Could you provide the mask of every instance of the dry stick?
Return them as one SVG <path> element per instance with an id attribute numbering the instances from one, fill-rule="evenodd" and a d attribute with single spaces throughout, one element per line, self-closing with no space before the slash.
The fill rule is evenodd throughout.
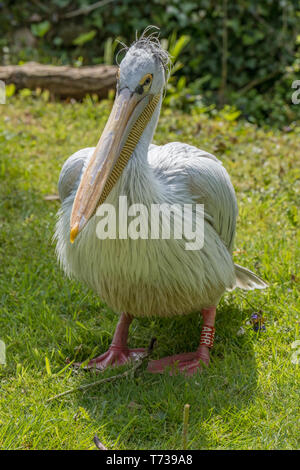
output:
<path id="1" fill-rule="evenodd" d="M 187 446 L 188 425 L 189 421 L 189 412 L 190 406 L 189 404 L 185 404 L 183 414 L 183 427 L 182 440 L 183 450 L 186 450 Z"/>
<path id="2" fill-rule="evenodd" d="M 108 450 L 102 443 L 99 439 L 97 435 L 95 435 L 93 439 L 93 440 L 95 444 L 98 449 L 104 451 L 104 450 Z"/>
<path id="3" fill-rule="evenodd" d="M 60 198 L 58 194 L 51 194 L 44 196 L 44 198 L 43 199 L 47 201 L 50 201 L 59 200 Z"/>
<path id="4" fill-rule="evenodd" d="M 85 384 L 78 386 L 49 398 L 46 402 L 47 403 L 52 401 L 63 396 L 79 391 L 86 390 L 100 384 L 111 382 L 128 376 L 135 373 L 144 363 L 148 357 L 149 357 L 153 350 L 154 345 L 156 341 L 156 338 L 152 338 L 150 342 L 149 346 L 145 354 L 129 369 L 124 372 L 107 378 L 101 379 L 92 383 Z"/>

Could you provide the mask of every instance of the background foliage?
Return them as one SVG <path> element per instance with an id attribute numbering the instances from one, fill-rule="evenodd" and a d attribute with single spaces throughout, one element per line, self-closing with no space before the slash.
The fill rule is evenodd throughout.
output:
<path id="1" fill-rule="evenodd" d="M 212 104 L 220 107 L 227 103 L 236 106 L 249 121 L 274 124 L 282 126 L 294 121 L 300 114 L 299 108 L 291 103 L 291 85 L 300 69 L 299 37 L 300 9 L 298 0 L 241 0 L 237 1 L 227 0 L 153 0 L 145 2 L 134 0 L 103 0 L 99 3 L 92 0 L 53 0 L 47 3 L 37 0 L 30 2 L 23 0 L 16 2 L 8 0 L 0 3 L 0 28 L 4 33 L 0 42 L 3 63 L 17 63 L 21 61 L 36 60 L 43 62 L 83 64 L 112 63 L 118 38 L 129 43 L 134 39 L 135 31 L 142 31 L 149 23 L 161 27 L 161 38 L 167 38 L 166 45 L 174 40 L 184 38 L 180 59 L 182 66 L 177 74 L 178 80 L 169 88 L 170 105 L 186 109 L 193 105 L 202 108 Z"/>

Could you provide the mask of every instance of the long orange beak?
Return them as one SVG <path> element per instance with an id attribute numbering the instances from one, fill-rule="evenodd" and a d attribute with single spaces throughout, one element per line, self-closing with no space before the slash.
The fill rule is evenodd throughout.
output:
<path id="1" fill-rule="evenodd" d="M 106 188 L 105 187 L 117 161 L 121 150 L 128 135 L 128 131 L 127 127 L 133 112 L 141 99 L 139 95 L 130 92 L 129 88 L 124 88 L 117 97 L 106 125 L 95 150 L 91 157 L 87 167 L 84 172 L 74 200 L 70 223 L 70 241 L 73 243 L 77 235 L 83 228 L 94 213 L 101 197 Z"/>
<path id="2" fill-rule="evenodd" d="M 76 237 L 85 226 L 94 213 L 98 205 L 103 203 L 127 164 L 129 159 L 141 136 L 152 116 L 161 98 L 161 94 L 151 95 L 149 94 L 142 97 L 138 94 L 130 92 L 129 88 L 124 88 L 117 97 L 106 125 L 95 150 L 91 157 L 83 175 L 74 200 L 70 223 L 70 240 L 72 244 Z"/>

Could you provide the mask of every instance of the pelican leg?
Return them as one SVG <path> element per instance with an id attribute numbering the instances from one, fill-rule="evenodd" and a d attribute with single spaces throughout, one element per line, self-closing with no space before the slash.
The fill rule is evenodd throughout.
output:
<path id="1" fill-rule="evenodd" d="M 144 348 L 133 349 L 129 349 L 127 345 L 128 334 L 130 325 L 133 319 L 133 317 L 126 313 L 122 313 L 116 328 L 111 345 L 107 352 L 91 360 L 84 369 L 92 369 L 103 370 L 109 367 L 118 366 L 124 364 L 129 361 L 138 359 L 140 355 L 146 351 Z"/>
<path id="2" fill-rule="evenodd" d="M 157 360 L 150 361 L 148 367 L 148 371 L 152 373 L 163 373 L 167 367 L 171 376 L 172 375 L 177 372 L 187 375 L 191 375 L 202 370 L 203 368 L 203 363 L 207 366 L 209 365 L 210 355 L 210 350 L 213 346 L 214 328 L 216 312 L 216 307 L 209 307 L 201 311 L 204 321 L 198 349 L 194 352 L 177 354 L 177 355 L 170 356 Z"/>

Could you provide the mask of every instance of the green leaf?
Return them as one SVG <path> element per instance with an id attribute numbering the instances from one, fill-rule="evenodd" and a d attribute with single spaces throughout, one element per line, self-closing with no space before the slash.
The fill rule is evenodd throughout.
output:
<path id="1" fill-rule="evenodd" d="M 177 91 L 180 92 L 186 87 L 186 79 L 183 75 L 178 81 L 177 86 Z"/>
<path id="2" fill-rule="evenodd" d="M 96 30 L 95 30 L 88 31 L 90 32 L 80 34 L 74 41 L 73 39 L 73 45 L 81 46 L 90 41 L 94 38 L 97 32 Z"/>
<path id="3" fill-rule="evenodd" d="M 182 35 L 176 42 L 174 46 L 169 51 L 174 61 L 176 60 L 183 49 L 190 41 L 190 36 L 186 35 Z"/>
<path id="4" fill-rule="evenodd" d="M 112 38 L 108 38 L 105 42 L 104 47 L 104 63 L 107 65 L 112 65 L 113 63 L 113 42 Z"/>
<path id="5" fill-rule="evenodd" d="M 45 360 L 45 364 L 47 373 L 50 377 L 52 374 L 49 360 L 46 355 Z"/>
<path id="6" fill-rule="evenodd" d="M 228 121 L 233 121 L 235 120 L 240 116 L 241 112 L 237 110 L 237 111 L 229 113 L 227 113 L 223 114 L 224 119 Z"/>
<path id="7" fill-rule="evenodd" d="M 49 30 L 51 26 L 50 22 L 46 20 L 40 23 L 31 25 L 31 30 L 34 35 L 41 38 L 45 36 L 45 35 Z"/>
<path id="8" fill-rule="evenodd" d="M 25 88 L 21 90 L 20 91 L 19 93 L 20 97 L 24 98 L 28 97 L 32 95 L 32 91 L 28 88 Z"/>
<path id="9" fill-rule="evenodd" d="M 86 330 L 88 330 L 88 328 L 82 323 L 78 321 L 76 321 L 76 324 L 82 328 Z"/>
<path id="10" fill-rule="evenodd" d="M 7 99 L 8 98 L 9 98 L 13 96 L 15 92 L 16 89 L 15 84 L 11 83 L 11 84 L 6 85 L 5 90 Z"/>

